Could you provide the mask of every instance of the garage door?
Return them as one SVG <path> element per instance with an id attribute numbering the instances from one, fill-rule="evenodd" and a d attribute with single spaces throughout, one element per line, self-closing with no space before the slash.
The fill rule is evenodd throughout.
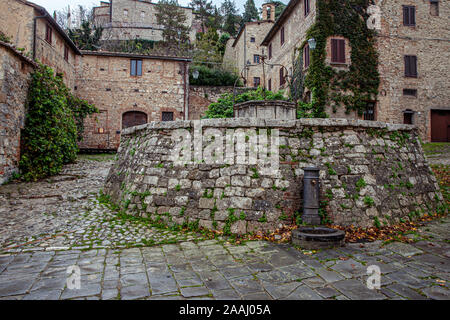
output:
<path id="1" fill-rule="evenodd" d="M 140 125 L 148 123 L 147 122 L 147 116 L 145 113 L 136 111 L 130 111 L 132 112 L 127 112 L 123 114 L 122 125 L 122 129 L 123 129 Z"/>
<path id="2" fill-rule="evenodd" d="M 450 142 L 450 110 L 431 110 L 431 142 Z"/>

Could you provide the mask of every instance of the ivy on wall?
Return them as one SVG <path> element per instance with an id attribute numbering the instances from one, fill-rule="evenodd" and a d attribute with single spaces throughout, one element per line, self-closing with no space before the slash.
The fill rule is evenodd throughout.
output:
<path id="1" fill-rule="evenodd" d="M 307 42 L 306 40 L 298 49 L 298 55 L 294 64 L 294 76 L 293 83 L 295 87 L 293 93 L 297 99 L 303 95 L 305 87 L 311 90 L 312 96 L 310 103 L 299 102 L 299 116 L 322 117 L 327 117 L 325 107 L 331 104 L 334 113 L 340 107 L 345 107 L 347 113 L 354 109 L 361 116 L 368 101 L 374 100 L 377 96 L 380 79 L 378 71 L 378 56 L 375 45 L 375 31 L 368 29 L 366 23 L 368 16 L 366 10 L 369 5 L 373 4 L 373 0 L 318 0 L 316 23 L 308 30 L 306 39 L 316 38 L 316 49 L 310 51 L 311 59 L 307 72 L 303 74 L 303 49 Z M 332 36 L 342 36 L 349 40 L 351 51 L 351 64 L 347 70 L 337 70 L 326 63 L 326 56 L 327 38 Z"/>
<path id="2" fill-rule="evenodd" d="M 63 165 L 75 161 L 78 151 L 77 140 L 80 140 L 83 129 L 83 120 L 88 115 L 99 111 L 85 101 L 77 98 L 72 95 L 60 76 L 54 76 L 53 69 L 41 64 L 32 75 L 32 79 L 28 95 L 27 111 L 24 128 L 21 134 L 22 142 L 21 159 L 19 165 L 23 179 L 29 181 L 42 178 L 59 173 Z"/>

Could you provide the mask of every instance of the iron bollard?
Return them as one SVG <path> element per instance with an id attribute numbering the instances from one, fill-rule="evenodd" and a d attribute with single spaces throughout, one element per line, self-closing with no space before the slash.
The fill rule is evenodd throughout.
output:
<path id="1" fill-rule="evenodd" d="M 303 214 L 302 219 L 304 223 L 311 225 L 320 225 L 319 206 L 320 187 L 319 184 L 319 168 L 315 167 L 311 167 L 307 168 L 304 168 L 304 178 L 303 182 L 304 186 L 303 191 Z"/>

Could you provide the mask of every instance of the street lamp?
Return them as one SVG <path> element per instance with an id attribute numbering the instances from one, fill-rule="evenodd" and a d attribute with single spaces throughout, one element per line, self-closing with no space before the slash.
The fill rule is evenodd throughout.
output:
<path id="1" fill-rule="evenodd" d="M 312 38 L 308 40 L 308 44 L 310 49 L 313 50 L 316 48 L 316 40 L 313 38 Z"/>

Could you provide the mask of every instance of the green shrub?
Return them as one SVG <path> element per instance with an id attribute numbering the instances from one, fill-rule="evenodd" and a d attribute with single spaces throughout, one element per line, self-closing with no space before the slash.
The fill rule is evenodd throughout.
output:
<path id="1" fill-rule="evenodd" d="M 22 133 L 22 155 L 19 166 L 24 179 L 28 181 L 39 179 L 59 173 L 63 165 L 75 161 L 78 150 L 77 141 L 81 136 L 83 119 L 88 114 L 94 113 L 98 110 L 86 102 L 72 96 L 69 90 L 64 84 L 61 77 L 53 75 L 53 70 L 47 66 L 41 65 L 33 74 L 28 96 L 28 103 L 24 129 Z"/>
<path id="2" fill-rule="evenodd" d="M 189 82 L 192 85 L 218 86 L 234 86 L 236 81 L 239 77 L 237 75 L 228 71 L 217 69 L 209 68 L 205 66 L 196 66 L 190 69 Z M 194 79 L 193 74 L 194 70 L 196 70 L 200 73 L 197 79 Z M 237 83 L 238 86 L 242 86 L 240 79 Z"/>
<path id="3" fill-rule="evenodd" d="M 233 118 L 233 94 L 224 94 L 219 98 L 217 103 L 213 103 L 209 106 L 204 118 Z M 283 94 L 283 90 L 275 93 L 270 91 L 265 91 L 260 87 L 256 90 L 250 90 L 243 93 L 235 96 L 234 103 L 240 103 L 253 100 L 288 100 Z"/>

